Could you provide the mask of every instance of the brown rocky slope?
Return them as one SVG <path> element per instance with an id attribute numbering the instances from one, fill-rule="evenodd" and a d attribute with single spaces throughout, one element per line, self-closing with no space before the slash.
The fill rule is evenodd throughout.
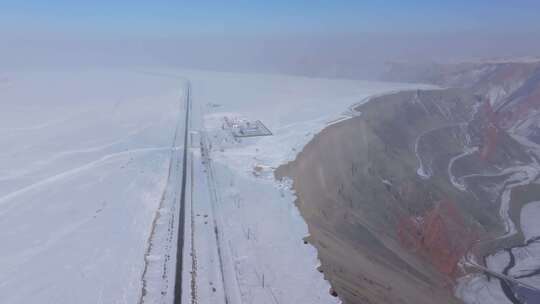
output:
<path id="1" fill-rule="evenodd" d="M 533 156 L 507 132 L 518 125 L 525 126 L 528 131 L 519 131 L 534 138 L 535 115 L 517 109 L 526 102 L 535 106 L 534 93 L 539 86 L 535 79 L 536 67 L 522 68 L 519 64 L 517 75 L 503 81 L 499 73 L 507 73 L 508 67 L 481 67 L 496 74 L 487 73 L 468 88 L 402 92 L 375 98 L 356 109 L 363 114 L 358 117 L 327 127 L 310 142 L 294 161 L 276 170 L 277 178 L 291 177 L 298 197 L 297 204 L 308 225 L 310 233 L 309 241 L 318 249 L 322 270 L 344 303 L 459 303 L 452 293 L 455 279 L 470 270 L 461 266 L 465 254 L 481 240 L 491 240 L 505 232 L 499 213 L 500 195 L 504 187 L 504 177 L 484 177 L 499 174 L 505 168 L 533 163 Z M 489 99 L 491 91 L 504 85 L 508 87 L 493 101 Z M 478 254 L 484 256 L 502 245 L 497 243 L 486 246 Z M 468 75 L 475 73 L 459 71 Z"/>

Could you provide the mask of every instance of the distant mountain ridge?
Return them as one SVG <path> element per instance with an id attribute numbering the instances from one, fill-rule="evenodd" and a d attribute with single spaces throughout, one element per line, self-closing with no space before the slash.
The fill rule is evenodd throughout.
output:
<path id="1" fill-rule="evenodd" d="M 540 108 L 540 58 L 531 57 L 522 59 L 495 60 L 479 62 L 452 64 L 423 64 L 389 63 L 389 67 L 382 77 L 385 81 L 417 82 L 433 84 L 443 87 L 451 87 L 464 88 L 489 100 L 494 110 L 502 121 L 505 128 L 513 128 L 513 131 L 521 135 L 530 137 L 539 143 L 538 131 L 540 120 L 539 114 Z"/>

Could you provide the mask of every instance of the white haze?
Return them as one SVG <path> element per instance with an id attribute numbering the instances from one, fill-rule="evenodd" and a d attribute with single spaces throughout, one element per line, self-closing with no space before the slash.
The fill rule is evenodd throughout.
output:
<path id="1" fill-rule="evenodd" d="M 130 67 L 141 66 L 181 67 L 236 72 L 252 72 L 294 74 L 307 76 L 373 79 L 377 78 L 388 61 L 424 62 L 429 61 L 447 62 L 491 58 L 534 56 L 540 54 L 540 42 L 537 33 L 424 33 L 303 34 L 228 34 L 224 35 L 212 34 L 166 36 L 124 35 L 117 34 L 99 35 L 88 33 L 4 33 L 0 32 L 0 70 L 43 67 L 84 66 Z"/>

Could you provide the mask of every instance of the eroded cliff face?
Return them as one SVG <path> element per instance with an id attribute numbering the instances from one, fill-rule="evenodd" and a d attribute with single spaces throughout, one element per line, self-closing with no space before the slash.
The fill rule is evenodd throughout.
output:
<path id="1" fill-rule="evenodd" d="M 358 108 L 362 114 L 358 117 L 327 127 L 310 142 L 294 161 L 276 170 L 277 178 L 291 177 L 298 197 L 297 204 L 308 225 L 311 234 L 308 240 L 318 249 L 323 271 L 344 303 L 458 303 L 453 290 L 457 278 L 477 270 L 472 264 L 484 267 L 486 258 L 504 246 L 515 246 L 524 242 L 521 230 L 509 235 L 509 226 L 518 224 L 521 207 L 533 198 L 525 187 L 534 183 L 537 166 L 535 150 L 516 139 L 520 134 L 534 141 L 535 115 L 518 110 L 525 102 L 536 107 L 537 97 L 536 68 L 529 67 L 518 77 L 525 77 L 496 101 L 490 98 L 488 87 L 494 80 L 460 89 L 403 92 L 375 98 Z M 495 75 L 487 73 L 483 79 L 500 79 Z M 520 204 L 518 197 L 520 192 L 528 193 Z M 484 67 L 484 69 L 500 72 L 499 67 Z M 503 204 L 509 204 L 505 214 L 501 214 Z M 513 189 L 516 194 L 506 198 Z M 473 261 L 467 262 L 467 253 Z"/>

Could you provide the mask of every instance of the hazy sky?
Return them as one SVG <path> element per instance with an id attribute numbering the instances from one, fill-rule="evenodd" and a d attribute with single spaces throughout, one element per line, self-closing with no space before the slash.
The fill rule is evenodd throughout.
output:
<path id="1" fill-rule="evenodd" d="M 102 0 L 84 1 L 62 0 L 0 0 L 0 24 L 4 30 L 23 31 L 57 31 L 66 32 L 142 34 L 159 36 L 190 33 L 264 33 L 357 32 L 404 32 L 471 31 L 540 32 L 540 1 L 534 0 L 450 0 L 446 1 L 428 0 L 280 0 L 145 0 L 118 0 L 114 1 Z"/>
<path id="2" fill-rule="evenodd" d="M 540 55 L 540 0 L 369 0 L 146 0 L 0 0 L 0 67 L 74 64 L 183 66 L 224 70 L 272 71 L 316 76 L 373 77 L 387 61 L 438 61 L 474 58 Z"/>

